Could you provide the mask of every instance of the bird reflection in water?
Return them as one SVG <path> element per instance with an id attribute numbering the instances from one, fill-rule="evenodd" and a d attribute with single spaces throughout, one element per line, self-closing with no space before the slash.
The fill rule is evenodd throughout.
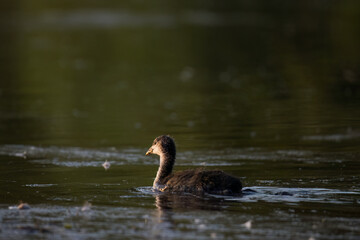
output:
<path id="1" fill-rule="evenodd" d="M 161 193 L 157 193 L 155 197 L 155 204 L 158 210 L 170 210 L 174 209 L 187 210 L 220 210 L 223 208 L 222 203 L 225 200 L 222 198 L 217 198 L 209 196 L 199 195 L 185 194 Z"/>
<path id="2" fill-rule="evenodd" d="M 170 236 L 175 235 L 179 227 L 179 217 L 177 213 L 182 212 L 198 210 L 209 210 L 220 211 L 226 208 L 223 203 L 225 200 L 222 198 L 217 198 L 209 196 L 202 196 L 190 194 L 176 194 L 172 193 L 156 192 L 154 196 L 156 209 L 154 212 L 152 223 L 152 239 L 166 239 Z M 185 218 L 184 221 L 195 221 L 190 223 L 195 225 L 200 229 L 207 226 L 198 223 L 202 222 L 198 219 L 189 219 Z M 177 217 L 173 216 L 177 215 Z"/>

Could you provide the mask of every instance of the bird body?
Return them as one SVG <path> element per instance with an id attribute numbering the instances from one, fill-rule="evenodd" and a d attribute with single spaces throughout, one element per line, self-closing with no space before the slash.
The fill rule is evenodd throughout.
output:
<path id="1" fill-rule="evenodd" d="M 155 154 L 160 156 L 160 165 L 152 187 L 156 190 L 166 192 L 188 192 L 198 194 L 205 194 L 203 193 L 226 195 L 233 195 L 241 193 L 242 185 L 240 180 L 219 170 L 206 170 L 202 168 L 192 170 L 188 170 L 172 173 L 172 170 L 175 162 L 176 154 L 176 149 L 174 140 L 169 136 L 163 135 L 156 138 L 146 154 L 146 155 Z"/>
<path id="2" fill-rule="evenodd" d="M 199 168 L 194 170 L 187 170 L 179 172 L 175 172 L 164 179 L 164 185 L 167 186 L 167 190 L 173 192 L 190 192 L 202 194 L 206 193 L 224 195 L 231 195 L 241 193 L 242 185 L 239 179 L 233 177 L 227 174 L 220 170 L 207 170 Z"/>

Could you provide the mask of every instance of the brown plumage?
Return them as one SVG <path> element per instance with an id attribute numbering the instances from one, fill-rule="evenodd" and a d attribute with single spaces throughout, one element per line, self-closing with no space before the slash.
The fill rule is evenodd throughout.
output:
<path id="1" fill-rule="evenodd" d="M 242 185 L 239 179 L 231 176 L 219 170 L 208 170 L 202 169 L 188 170 L 172 173 L 173 166 L 175 162 L 176 153 L 176 149 L 174 141 L 170 136 L 163 135 L 158 137 L 154 140 L 153 144 L 147 152 L 146 155 L 155 154 L 160 156 L 160 165 L 155 179 L 153 184 L 153 188 L 160 191 L 173 192 L 189 192 L 197 194 L 201 194 L 205 193 L 227 195 L 241 194 Z"/>

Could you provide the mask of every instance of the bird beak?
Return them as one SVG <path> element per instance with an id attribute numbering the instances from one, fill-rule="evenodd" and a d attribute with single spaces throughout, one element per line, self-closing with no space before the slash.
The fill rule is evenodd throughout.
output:
<path id="1" fill-rule="evenodd" d="M 153 150 L 151 146 L 148 151 L 147 151 L 145 155 L 149 155 L 153 153 Z"/>

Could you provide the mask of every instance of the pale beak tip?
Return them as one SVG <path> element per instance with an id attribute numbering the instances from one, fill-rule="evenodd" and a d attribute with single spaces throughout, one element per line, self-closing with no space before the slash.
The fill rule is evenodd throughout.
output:
<path id="1" fill-rule="evenodd" d="M 152 154 L 152 149 L 149 149 L 146 153 L 145 155 L 147 156 L 151 154 Z"/>

